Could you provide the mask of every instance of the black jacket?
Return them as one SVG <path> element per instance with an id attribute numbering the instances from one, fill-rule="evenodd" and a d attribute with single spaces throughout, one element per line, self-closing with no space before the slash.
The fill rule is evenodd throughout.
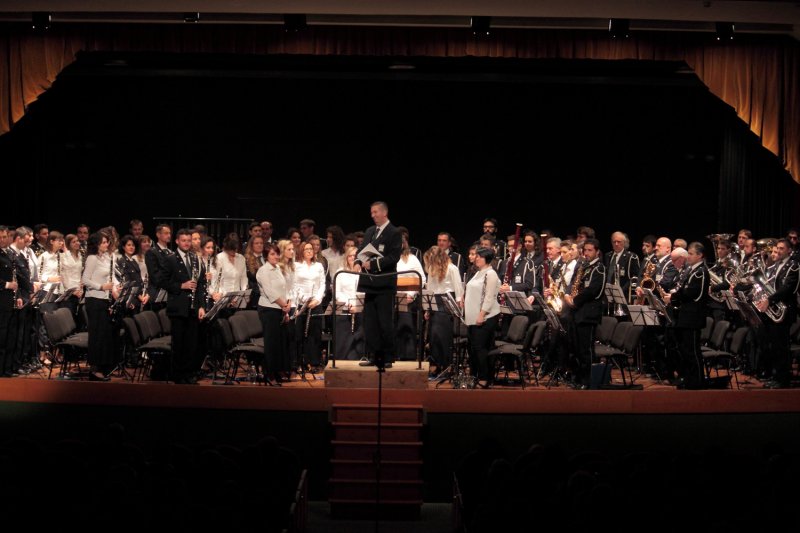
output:
<path id="1" fill-rule="evenodd" d="M 580 283 L 581 285 L 579 294 L 575 296 L 573 301 L 575 309 L 573 313 L 574 320 L 578 324 L 598 324 L 601 322 L 603 310 L 605 306 L 606 300 L 604 296 L 604 290 L 606 282 L 606 271 L 602 261 L 598 259 L 594 263 L 584 266 L 583 274 L 580 280 L 575 279 L 573 283 Z M 575 276 L 580 266 L 580 261 L 576 267 Z"/>
<path id="2" fill-rule="evenodd" d="M 155 243 L 145 255 L 145 263 L 147 268 L 148 282 L 148 293 L 150 296 L 150 301 L 154 303 L 159 292 L 159 289 L 166 289 L 166 281 L 165 277 L 167 260 L 175 253 L 168 249 L 163 250 Z"/>
<path id="3" fill-rule="evenodd" d="M 678 272 L 671 259 L 669 258 L 658 262 L 653 278 L 657 284 L 659 284 L 665 291 L 669 292 L 674 288 L 678 281 Z"/>
<path id="4" fill-rule="evenodd" d="M 0 249 L 0 311 L 10 311 L 14 309 L 13 290 L 5 288 L 6 282 L 13 282 L 13 264 L 12 259 L 4 250 Z"/>
<path id="5" fill-rule="evenodd" d="M 375 237 L 377 230 L 377 226 L 373 226 L 366 230 L 363 243 L 357 252 L 360 253 L 369 244 L 373 245 L 384 257 L 371 260 L 369 274 L 379 274 L 396 273 L 396 266 L 402 252 L 402 238 L 400 233 L 394 225 L 389 223 L 377 239 Z M 396 292 L 397 280 L 395 276 L 380 278 L 369 276 L 360 276 L 358 287 L 358 291 L 368 293 Z M 362 263 L 357 260 L 358 265 Z"/>
<path id="6" fill-rule="evenodd" d="M 686 265 L 683 276 L 676 283 L 675 292 L 672 292 L 670 304 L 673 310 L 674 327 L 682 328 L 701 329 L 706 326 L 706 320 L 709 283 L 709 278 L 706 266 L 702 263 L 692 269 Z"/>
<path id="7" fill-rule="evenodd" d="M 511 275 L 508 283 L 512 290 L 522 292 L 529 296 L 535 285 L 535 268 L 532 262 L 522 256 L 516 256 Z M 508 267 L 508 260 L 503 260 L 499 266 L 501 283 L 503 281 Z"/>
<path id="8" fill-rule="evenodd" d="M 613 251 L 606 253 L 604 257 L 604 264 L 606 268 L 608 283 L 618 283 L 622 291 L 627 297 L 629 288 L 632 280 L 638 278 L 640 270 L 640 264 L 639 257 L 629 250 L 624 250 L 620 255 L 615 269 L 611 263 L 614 255 Z M 617 274 L 620 276 L 617 281 Z"/>
<path id="9" fill-rule="evenodd" d="M 204 301 L 205 289 L 205 271 L 204 266 L 193 252 L 188 252 L 192 264 L 197 273 L 198 284 L 194 294 L 194 303 L 192 299 L 192 291 L 180 288 L 183 283 L 192 279 L 191 273 L 187 268 L 180 256 L 177 252 L 170 255 L 164 263 L 165 270 L 161 279 L 165 281 L 163 287 L 168 293 L 167 308 L 167 315 L 173 317 L 189 317 L 200 308 Z"/>
<path id="10" fill-rule="evenodd" d="M 790 259 L 780 269 L 772 282 L 775 292 L 769 299 L 770 304 L 778 302 L 782 302 L 792 309 L 796 308 L 797 304 L 797 293 L 800 286 L 800 265 Z M 776 268 L 775 266 L 770 268 Z"/>

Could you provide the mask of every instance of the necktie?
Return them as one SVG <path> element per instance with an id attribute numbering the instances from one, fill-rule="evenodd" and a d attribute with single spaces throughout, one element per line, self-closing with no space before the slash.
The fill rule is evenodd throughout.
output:
<path id="1" fill-rule="evenodd" d="M 190 259 L 188 253 L 185 253 L 184 256 L 184 262 L 188 272 L 191 274 L 191 264 Z"/>

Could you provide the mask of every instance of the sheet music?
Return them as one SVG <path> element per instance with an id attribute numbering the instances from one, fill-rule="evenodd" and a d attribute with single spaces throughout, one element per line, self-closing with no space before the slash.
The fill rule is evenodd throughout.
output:
<path id="1" fill-rule="evenodd" d="M 383 254 L 381 254 L 370 242 L 358 253 L 357 259 L 363 263 L 369 261 L 374 258 L 383 258 Z"/>

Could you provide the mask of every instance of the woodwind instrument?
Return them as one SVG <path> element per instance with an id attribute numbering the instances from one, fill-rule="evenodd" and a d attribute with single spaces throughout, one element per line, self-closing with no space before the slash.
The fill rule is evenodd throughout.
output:
<path id="1" fill-rule="evenodd" d="M 191 264 L 191 281 L 197 282 L 199 275 L 198 267 L 197 266 L 193 252 L 187 252 L 187 256 Z M 196 285 L 191 291 L 190 311 L 195 309 L 195 305 Z"/>

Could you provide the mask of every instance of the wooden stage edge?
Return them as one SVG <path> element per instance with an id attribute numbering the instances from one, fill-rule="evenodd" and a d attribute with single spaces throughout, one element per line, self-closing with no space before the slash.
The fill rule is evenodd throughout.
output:
<path id="1" fill-rule="evenodd" d="M 421 405 L 430 413 L 559 414 L 636 414 L 640 415 L 673 414 L 792 413 L 800 413 L 800 389 L 768 390 L 714 390 L 694 391 L 660 390 L 631 391 L 621 390 L 577 391 L 563 388 L 553 389 L 536 388 L 504 390 L 499 387 L 487 390 L 456 390 L 452 389 L 402 390 L 383 389 L 383 404 Z M 332 404 L 377 404 L 377 389 L 335 389 L 301 382 L 278 388 L 244 384 L 228 386 L 190 385 L 150 382 L 143 383 L 113 382 L 62 381 L 39 379 L 8 379 L 0 381 L 0 402 L 109 406 L 284 411 L 328 411 Z"/>

